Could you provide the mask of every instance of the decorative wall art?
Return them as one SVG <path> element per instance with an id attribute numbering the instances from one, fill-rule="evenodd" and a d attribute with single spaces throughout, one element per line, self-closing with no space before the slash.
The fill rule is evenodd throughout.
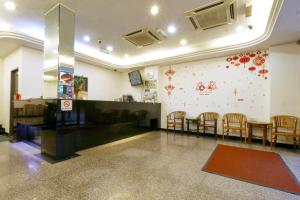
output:
<path id="1" fill-rule="evenodd" d="M 79 76 L 75 76 L 74 79 L 74 91 L 75 99 L 79 99 L 86 100 L 88 97 L 88 79 L 87 77 Z"/>
<path id="2" fill-rule="evenodd" d="M 170 82 L 172 79 L 172 78 L 176 72 L 175 73 L 175 69 L 174 71 L 171 66 L 170 66 L 166 72 L 165 73 L 165 74 L 168 78 Z"/>
<path id="3" fill-rule="evenodd" d="M 159 76 L 158 92 L 159 100 L 162 104 L 162 127 L 166 126 L 165 116 L 169 113 L 178 110 L 186 111 L 189 117 L 196 117 L 202 112 L 218 112 L 221 116 L 225 113 L 234 112 L 246 114 L 249 119 L 254 119 L 260 121 L 266 121 L 270 118 L 267 105 L 270 97 L 270 89 L 269 85 L 270 79 L 265 79 L 269 74 L 270 69 L 268 65 L 268 60 L 267 51 L 254 52 L 246 53 L 225 57 L 216 58 L 181 64 L 172 65 L 159 68 Z M 172 71 L 171 81 L 167 75 L 168 71 Z M 261 71 L 259 70 L 269 70 L 267 71 Z"/>
<path id="4" fill-rule="evenodd" d="M 175 86 L 170 83 L 170 85 L 169 83 L 166 87 L 165 85 L 165 90 L 166 90 L 169 96 L 173 93 L 172 92 L 175 88 Z"/>
<path id="5" fill-rule="evenodd" d="M 175 87 L 171 82 L 174 75 L 176 73 L 175 70 L 174 71 L 170 65 L 169 67 L 165 72 L 164 74 L 167 76 L 169 83 L 168 85 L 164 87 L 167 92 L 167 93 L 169 97 L 172 93 L 172 92 L 175 88 Z"/>
<path id="6" fill-rule="evenodd" d="M 210 81 L 207 83 L 205 83 L 201 81 L 198 84 L 197 82 L 196 90 L 199 91 L 200 94 L 203 95 L 210 95 L 213 91 L 217 89 L 216 82 L 214 81 Z"/>
<path id="7" fill-rule="evenodd" d="M 268 79 L 267 74 L 268 76 L 269 71 L 270 70 L 266 69 L 265 63 L 268 56 L 268 50 L 263 50 L 265 51 L 248 52 L 230 56 L 226 58 L 226 60 L 228 64 L 225 68 L 229 69 L 231 65 L 231 67 L 240 68 L 238 67 L 242 66 L 246 69 L 253 74 L 263 78 L 264 79 Z"/>

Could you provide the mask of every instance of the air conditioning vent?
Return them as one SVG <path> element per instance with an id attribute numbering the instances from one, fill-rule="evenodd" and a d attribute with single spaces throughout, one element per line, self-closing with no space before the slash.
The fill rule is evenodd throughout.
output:
<path id="1" fill-rule="evenodd" d="M 225 0 L 212 4 L 199 8 L 197 8 L 191 11 L 185 12 L 185 16 L 188 17 L 194 28 L 198 30 L 204 30 L 212 28 L 223 25 L 228 24 L 234 23 L 236 20 L 236 1 L 234 0 Z"/>
<path id="2" fill-rule="evenodd" d="M 123 36 L 122 38 L 130 42 L 136 46 L 139 47 L 143 47 L 148 46 L 161 41 L 160 37 L 154 33 L 149 30 L 148 28 L 144 28 L 137 31 L 135 31 L 131 33 L 129 33 Z"/>

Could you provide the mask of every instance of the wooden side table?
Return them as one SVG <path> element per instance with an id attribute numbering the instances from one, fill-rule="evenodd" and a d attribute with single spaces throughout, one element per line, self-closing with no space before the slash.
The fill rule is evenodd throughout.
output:
<path id="1" fill-rule="evenodd" d="M 187 132 L 190 132 L 190 123 L 196 123 L 197 127 L 196 130 L 198 135 L 199 131 L 199 120 L 201 119 L 197 118 L 186 118 L 187 126 Z"/>
<path id="2" fill-rule="evenodd" d="M 253 131 L 253 127 L 261 128 L 262 130 L 263 135 L 262 137 L 263 145 L 266 145 L 267 134 L 267 130 L 272 128 L 272 123 L 264 122 L 256 122 L 252 121 L 254 122 L 249 121 L 251 122 L 247 122 L 248 130 L 248 140 L 250 144 L 252 140 Z"/>

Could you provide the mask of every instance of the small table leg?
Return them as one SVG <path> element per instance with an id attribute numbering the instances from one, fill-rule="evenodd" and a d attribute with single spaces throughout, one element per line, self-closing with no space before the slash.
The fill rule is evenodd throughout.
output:
<path id="1" fill-rule="evenodd" d="M 267 131 L 267 126 L 264 126 L 263 129 L 263 144 L 265 147 L 266 143 Z"/>
<path id="2" fill-rule="evenodd" d="M 251 143 L 252 141 L 252 126 L 253 125 L 249 124 L 248 131 L 248 142 Z"/>

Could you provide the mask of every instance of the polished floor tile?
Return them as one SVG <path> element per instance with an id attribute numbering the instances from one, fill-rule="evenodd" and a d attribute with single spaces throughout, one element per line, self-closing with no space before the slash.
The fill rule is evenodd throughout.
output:
<path id="1" fill-rule="evenodd" d="M 68 200 L 87 200 L 91 199 L 110 200 L 126 199 L 135 200 L 183 199 L 192 200 L 244 200 L 289 200 L 300 199 L 299 196 L 269 188 L 200 171 L 215 148 L 219 144 L 224 144 L 268 151 L 274 151 L 280 154 L 293 173 L 300 181 L 300 152 L 296 150 L 266 147 L 259 144 L 245 144 L 238 141 L 228 140 L 223 141 L 211 138 L 169 134 L 162 132 L 151 132 L 147 134 L 78 152 L 80 156 L 62 162 L 51 164 L 42 160 L 39 155 L 39 150 L 25 143 L 14 143 L 4 142 L 0 143 L 0 199 L 41 200 L 55 199 Z"/>

